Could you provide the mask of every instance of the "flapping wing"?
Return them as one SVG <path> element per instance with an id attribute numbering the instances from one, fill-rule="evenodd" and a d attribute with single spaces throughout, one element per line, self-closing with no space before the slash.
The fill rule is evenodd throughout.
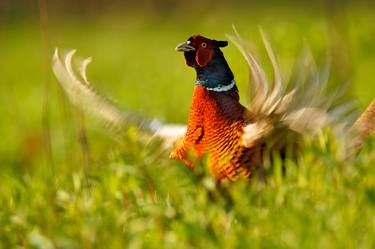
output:
<path id="1" fill-rule="evenodd" d="M 332 106 L 333 101 L 339 96 L 340 90 L 328 97 L 326 89 L 328 74 L 328 68 L 322 71 L 318 71 L 312 58 L 308 52 L 305 52 L 296 71 L 297 76 L 295 80 L 286 84 L 282 76 L 277 59 L 264 33 L 261 31 L 263 42 L 272 68 L 273 76 L 273 80 L 270 85 L 262 66 L 250 52 L 246 49 L 247 45 L 245 41 L 234 28 L 235 35 L 228 35 L 229 39 L 238 47 L 247 62 L 249 69 L 250 103 L 248 108 L 255 118 L 255 122 L 248 125 L 244 128 L 243 145 L 249 147 L 260 141 L 276 139 L 280 140 L 270 142 L 278 142 L 286 137 L 291 133 L 303 135 L 313 135 L 329 124 L 336 126 L 340 119 Z M 349 108 L 343 109 L 341 115 L 350 111 L 350 106 L 346 106 Z M 275 132 L 279 135 L 274 136 Z"/>
<path id="2" fill-rule="evenodd" d="M 92 60 L 91 58 L 81 59 L 77 61 L 77 66 L 73 67 L 73 58 L 75 50 L 60 54 L 56 48 L 53 58 L 53 71 L 59 83 L 65 92 L 71 103 L 85 112 L 98 119 L 103 126 L 104 130 L 116 136 L 120 135 L 130 126 L 135 126 L 144 131 L 150 133 L 150 135 L 157 136 L 172 142 L 175 139 L 183 135 L 186 129 L 186 125 L 172 124 L 166 124 L 157 119 L 149 119 L 143 118 L 131 112 L 126 112 L 122 111 L 104 97 L 97 93 L 90 83 L 87 78 L 86 71 L 87 67 Z M 73 69 L 77 68 L 77 72 Z"/>

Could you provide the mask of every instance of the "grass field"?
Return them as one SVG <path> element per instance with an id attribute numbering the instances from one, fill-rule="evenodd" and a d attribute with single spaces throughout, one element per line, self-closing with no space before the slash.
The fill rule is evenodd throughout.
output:
<path id="1" fill-rule="evenodd" d="M 360 155 L 352 160 L 343 161 L 337 156 L 338 144 L 328 133 L 323 133 L 314 141 L 307 141 L 299 163 L 287 162 L 287 174 L 283 176 L 280 162 L 276 160 L 265 182 L 256 178 L 249 184 L 242 181 L 223 185 L 221 189 L 216 189 L 212 178 L 203 170 L 205 177 L 199 179 L 181 163 L 168 160 L 168 151 L 163 151 L 158 143 L 146 144 L 137 139 L 137 131 L 130 129 L 121 145 L 110 139 L 90 117 L 84 117 L 88 142 L 88 164 L 79 141 L 80 112 L 70 105 L 49 70 L 45 73 L 40 29 L 37 17 L 14 18 L 0 24 L 0 72 L 0 133 L 2 140 L 0 144 L 0 248 L 343 248 L 375 248 L 375 140 L 371 138 Z M 87 73 L 95 87 L 124 110 L 135 110 L 144 116 L 159 117 L 171 122 L 185 122 L 188 112 L 195 72 L 185 66 L 182 55 L 173 51 L 176 44 L 197 33 L 223 40 L 226 33 L 232 33 L 232 24 L 254 45 L 262 61 L 266 61 L 258 29 L 260 25 L 266 31 L 279 57 L 283 70 L 287 76 L 300 49 L 308 43 L 319 64 L 323 64 L 328 50 L 332 60 L 331 86 L 351 82 L 348 94 L 358 101 L 358 108 L 364 108 L 375 96 L 375 13 L 372 7 L 349 5 L 337 12 L 324 12 L 316 10 L 314 6 L 237 8 L 205 8 L 199 11 L 186 10 L 175 13 L 135 12 L 102 13 L 89 16 L 50 14 L 48 36 L 51 52 L 53 47 L 76 48 L 80 56 L 93 56 L 94 60 Z M 241 93 L 242 102 L 246 104 L 247 67 L 238 50 L 231 44 L 224 52 L 235 74 Z M 46 79 L 49 83 L 49 114 L 52 149 L 52 162 L 48 161 L 43 141 L 42 110 Z"/>

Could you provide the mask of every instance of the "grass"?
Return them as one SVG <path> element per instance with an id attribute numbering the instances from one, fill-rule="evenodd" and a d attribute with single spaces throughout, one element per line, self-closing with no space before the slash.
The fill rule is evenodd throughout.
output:
<path id="1" fill-rule="evenodd" d="M 130 130 L 120 146 L 99 131 L 94 122 L 87 116 L 90 165 L 88 169 L 82 168 L 82 154 L 78 141 L 79 113 L 66 102 L 54 80 L 50 94 L 51 102 L 50 113 L 54 171 L 48 170 L 43 149 L 41 125 L 43 86 L 43 61 L 38 22 L 31 19 L 10 23 L 1 29 L 7 38 L 1 49 L 0 110 L 2 117 L 0 128 L 2 139 L 0 146 L 0 248 L 375 248 L 375 167 L 374 139 L 370 139 L 361 154 L 353 160 L 344 161 L 337 157 L 335 140 L 325 133 L 315 142 L 307 141 L 298 164 L 287 162 L 287 174 L 283 176 L 280 163 L 274 163 L 266 183 L 256 178 L 249 184 L 242 181 L 223 185 L 221 189 L 214 188 L 213 180 L 206 171 L 202 179 L 197 178 L 179 162 L 170 161 L 157 142 L 147 145 L 138 139 L 136 131 Z M 89 76 L 97 89 L 125 109 L 136 110 L 144 115 L 161 117 L 172 122 L 185 122 L 189 106 L 194 72 L 185 67 L 181 54 L 173 52 L 173 47 L 194 32 L 225 40 L 224 33 L 231 33 L 230 25 L 234 23 L 242 34 L 257 45 L 261 59 L 265 61 L 258 31 L 258 23 L 268 32 L 286 75 L 306 39 L 318 61 L 323 61 L 327 48 L 333 56 L 332 81 L 337 84 L 351 79 L 350 95 L 356 96 L 360 106 L 364 107 L 374 97 L 373 74 L 375 52 L 373 23 L 375 18 L 371 9 L 351 6 L 345 14 L 329 19 L 319 12 L 303 13 L 297 8 L 277 10 L 213 9 L 191 14 L 192 19 L 182 18 L 177 14 L 155 14 L 99 15 L 94 18 L 60 17 L 50 16 L 50 38 L 52 45 L 64 48 L 77 48 L 80 55 L 92 55 L 95 61 L 89 68 Z M 224 51 L 235 74 L 240 88 L 242 100 L 246 103 L 247 68 L 238 51 L 231 45 Z"/>

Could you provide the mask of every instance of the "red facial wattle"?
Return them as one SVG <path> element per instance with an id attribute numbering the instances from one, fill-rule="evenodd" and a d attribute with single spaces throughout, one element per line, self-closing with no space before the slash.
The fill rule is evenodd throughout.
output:
<path id="1" fill-rule="evenodd" d="M 206 48 L 199 48 L 197 51 L 195 58 L 195 59 L 197 63 L 200 67 L 205 67 L 211 60 L 213 55 L 212 53 L 212 49 Z"/>

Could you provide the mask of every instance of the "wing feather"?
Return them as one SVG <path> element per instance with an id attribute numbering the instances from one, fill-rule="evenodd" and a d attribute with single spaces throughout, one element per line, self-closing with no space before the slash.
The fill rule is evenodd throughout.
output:
<path id="1" fill-rule="evenodd" d="M 86 75 L 87 67 L 92 60 L 90 57 L 80 61 L 78 67 L 80 76 L 80 80 L 74 70 L 73 61 L 73 57 L 76 51 L 75 50 L 71 50 L 61 56 L 57 48 L 53 57 L 53 64 L 52 68 L 55 76 L 72 104 L 85 112 L 98 119 L 103 125 L 106 131 L 117 137 L 127 130 L 131 126 L 135 126 L 153 136 L 157 136 L 167 140 L 167 141 L 171 141 L 183 135 L 186 129 L 186 125 L 172 124 L 166 124 L 157 119 L 147 119 L 130 112 L 123 112 L 108 100 L 97 93 L 89 82 Z"/>

